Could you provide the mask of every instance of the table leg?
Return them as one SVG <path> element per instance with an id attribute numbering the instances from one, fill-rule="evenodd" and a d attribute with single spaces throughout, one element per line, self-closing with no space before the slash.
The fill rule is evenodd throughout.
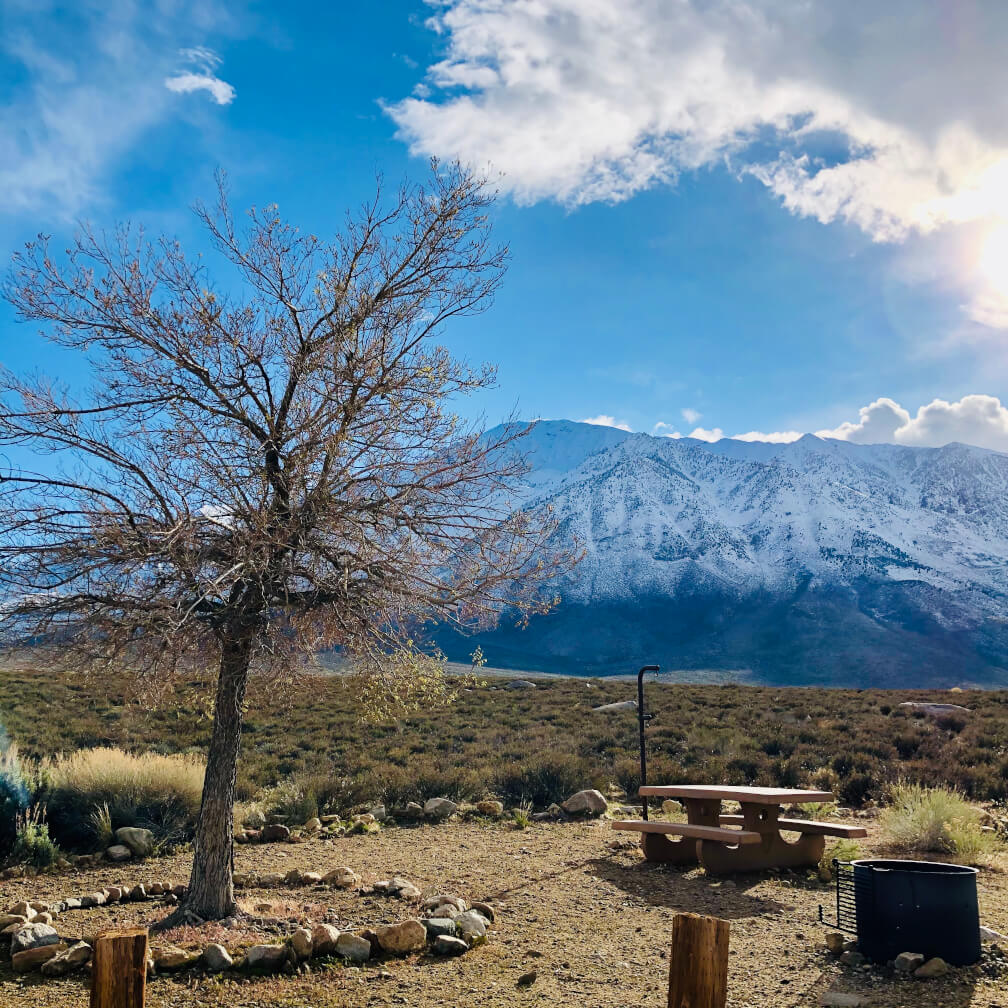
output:
<path id="1" fill-rule="evenodd" d="M 810 867 L 818 864 L 825 848 L 825 836 L 802 833 L 797 841 L 791 842 L 784 840 L 777 825 L 780 810 L 779 806 L 742 803 L 743 829 L 761 833 L 761 843 L 729 846 L 713 841 L 698 841 L 698 859 L 706 870 L 714 874 L 764 870 L 770 868 L 793 867 Z"/>
<path id="2" fill-rule="evenodd" d="M 645 859 L 650 862 L 681 864 L 696 864 L 698 859 L 698 843 L 695 839 L 683 837 L 678 839 L 673 839 L 664 834 L 644 833 L 641 836 L 641 846 Z M 686 799 L 682 803 L 686 809 L 688 823 L 695 825 L 718 826 L 722 802 L 710 800 Z"/>

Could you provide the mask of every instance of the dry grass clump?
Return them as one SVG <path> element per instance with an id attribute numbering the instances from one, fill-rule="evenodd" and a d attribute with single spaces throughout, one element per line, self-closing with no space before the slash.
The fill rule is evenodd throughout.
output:
<path id="1" fill-rule="evenodd" d="M 982 831 L 980 810 L 970 804 L 956 791 L 942 787 L 929 787 L 907 782 L 899 782 L 890 789 L 890 805 L 881 814 L 880 825 L 891 847 L 900 852 L 937 852 L 955 856 L 969 865 L 981 863 L 994 853 L 998 845 L 997 837 Z"/>
<path id="2" fill-rule="evenodd" d="M 160 839 L 170 839 L 191 830 L 198 813 L 203 788 L 204 768 L 201 760 L 191 755 L 132 754 L 117 748 L 97 747 L 59 756 L 44 763 L 42 770 L 52 832 L 65 844 L 78 849 L 107 842 L 109 832 L 124 826 L 142 826 L 152 829 Z"/>

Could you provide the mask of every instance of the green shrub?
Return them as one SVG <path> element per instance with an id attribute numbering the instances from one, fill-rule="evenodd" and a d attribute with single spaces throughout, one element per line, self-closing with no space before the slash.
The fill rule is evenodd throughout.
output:
<path id="1" fill-rule="evenodd" d="M 512 815 L 514 823 L 517 829 L 522 830 L 528 828 L 531 824 L 532 806 L 529 802 L 524 802 L 512 809 Z"/>
<path id="2" fill-rule="evenodd" d="M 288 826 L 301 825 L 318 815 L 318 804 L 316 796 L 307 781 L 291 779 L 279 782 L 264 798 L 264 804 L 268 815 L 282 817 Z"/>
<path id="3" fill-rule="evenodd" d="M 6 736 L 0 732 L 0 859 L 6 857 L 13 848 L 17 836 L 16 825 L 17 819 L 27 806 L 29 797 L 23 777 L 16 744 L 6 740 Z"/>
<path id="4" fill-rule="evenodd" d="M 188 834 L 194 829 L 201 801 L 204 771 L 202 762 L 190 755 L 167 756 L 150 753 L 135 755 L 113 748 L 94 748 L 59 757 L 46 764 L 48 817 L 52 834 L 62 845 L 72 849 L 94 849 L 96 838 L 93 816 L 98 809 L 102 810 L 104 838 L 106 824 L 112 831 L 124 826 L 139 826 L 150 829 L 161 839 Z"/>
<path id="5" fill-rule="evenodd" d="M 59 847 L 50 838 L 46 817 L 45 806 L 33 805 L 19 813 L 15 820 L 16 838 L 9 859 L 12 864 L 23 865 L 31 865 L 37 868 L 46 868 L 55 863 L 61 855 Z"/>
<path id="6" fill-rule="evenodd" d="M 969 864 L 983 860 L 997 845 L 997 840 L 982 831 L 980 823 L 981 811 L 968 803 L 960 793 L 943 787 L 928 787 L 917 784 L 902 782 L 892 786 L 889 806 L 883 812 L 880 825 L 890 846 L 895 850 L 909 852 L 938 852 L 955 856 Z"/>
<path id="7" fill-rule="evenodd" d="M 840 839 L 824 847 L 824 852 L 819 863 L 819 876 L 824 881 L 832 881 L 835 877 L 832 863 L 834 859 L 840 862 L 848 862 L 856 859 L 860 853 L 860 847 L 856 841 L 849 839 Z"/>
<path id="8" fill-rule="evenodd" d="M 529 802 L 537 806 L 546 806 L 555 802 L 561 802 L 575 792 L 587 788 L 605 786 L 599 773 L 588 761 L 572 754 L 553 753 L 529 758 L 523 762 L 511 764 L 497 772 L 494 790 L 513 803 Z"/>

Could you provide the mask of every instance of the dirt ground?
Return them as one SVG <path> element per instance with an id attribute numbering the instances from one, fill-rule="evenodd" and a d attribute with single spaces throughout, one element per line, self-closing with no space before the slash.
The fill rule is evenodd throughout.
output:
<path id="1" fill-rule="evenodd" d="M 522 832 L 509 825 L 453 824 L 390 829 L 336 841 L 237 848 L 237 872 L 328 871 L 345 863 L 369 882 L 393 875 L 406 876 L 422 889 L 433 888 L 492 903 L 499 914 L 490 942 L 453 961 L 415 957 L 373 963 L 361 969 L 319 964 L 307 976 L 206 977 L 196 973 L 160 976 L 148 982 L 149 1008 L 227 1005 L 231 1008 L 315 1008 L 399 1005 L 500 1005 L 661 1006 L 667 1001 L 668 938 L 673 914 L 680 910 L 715 915 L 731 921 L 728 1004 L 735 1008 L 815 1005 L 825 989 L 855 991 L 870 995 L 873 1006 L 1008 1007 L 1008 966 L 986 954 L 980 964 L 932 981 L 896 979 L 887 968 L 866 972 L 847 969 L 825 951 L 817 905 L 831 906 L 831 889 L 801 873 L 765 874 L 719 879 L 701 872 L 643 863 L 636 845 L 613 852 L 608 846 L 617 835 L 604 823 L 536 825 Z M 270 903 L 270 915 L 298 923 L 327 921 L 351 929 L 413 916 L 412 906 L 398 901 L 337 891 L 285 888 L 241 893 L 243 908 Z M 187 880 L 188 858 L 182 856 L 133 865 L 0 883 L 0 909 L 22 898 L 54 900 L 122 883 Z M 3 1008 L 82 1007 L 88 1003 L 87 973 L 61 980 L 14 976 L 8 958 L 0 962 L 0 1004 Z M 56 922 L 63 936 L 88 937 L 112 924 L 149 923 L 166 912 L 153 901 L 64 913 Z M 1008 860 L 980 872 L 981 922 L 1003 933 L 1008 932 Z M 173 933 L 170 943 L 199 947 L 226 936 L 217 927 Z M 241 931 L 221 942 L 232 947 L 270 940 L 270 936 Z M 525 987 L 517 981 L 534 970 L 536 979 Z"/>

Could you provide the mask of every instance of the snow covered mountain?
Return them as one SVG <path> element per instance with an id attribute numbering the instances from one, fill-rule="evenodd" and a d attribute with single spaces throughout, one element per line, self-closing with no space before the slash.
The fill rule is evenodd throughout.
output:
<path id="1" fill-rule="evenodd" d="M 519 634 L 507 625 L 478 639 L 491 664 L 590 672 L 631 671 L 637 665 L 656 660 L 667 667 L 744 670 L 754 681 L 864 685 L 1008 684 L 1008 455 L 958 444 L 936 449 L 854 444 L 808 436 L 790 444 L 662 438 L 565 421 L 542 421 L 521 444 L 533 467 L 523 491 L 530 505 L 550 504 L 560 523 L 557 536 L 582 543 L 586 557 L 561 587 L 562 607 Z M 449 653 L 474 646 L 440 641 Z"/>

